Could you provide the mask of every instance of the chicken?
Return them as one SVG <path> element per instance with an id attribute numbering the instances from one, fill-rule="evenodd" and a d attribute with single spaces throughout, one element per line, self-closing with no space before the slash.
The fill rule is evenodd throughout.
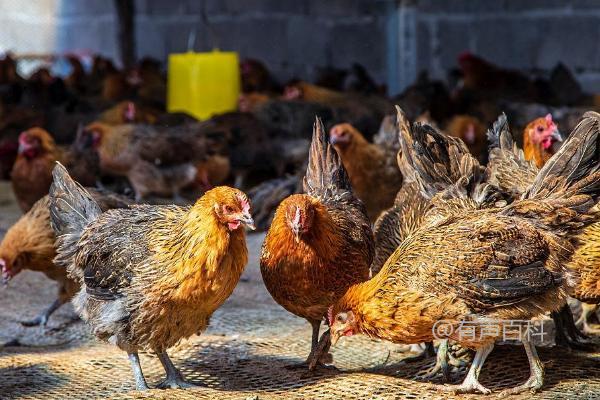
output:
<path id="1" fill-rule="evenodd" d="M 333 147 L 327 143 L 327 137 L 321 121 L 317 119 L 314 128 L 308 166 L 304 180 L 304 194 L 293 195 L 283 200 L 277 209 L 263 245 L 260 260 L 261 272 L 267 289 L 277 303 L 290 312 L 307 320 L 312 326 L 311 352 L 306 362 L 310 368 L 325 360 L 325 355 L 318 351 L 319 328 L 329 306 L 339 298 L 349 286 L 367 279 L 374 252 L 372 233 L 364 206 L 353 194 L 347 174 Z"/>
<path id="2" fill-rule="evenodd" d="M 534 102 L 540 99 L 540 95 L 535 85 L 528 77 L 517 71 L 501 68 L 469 52 L 464 52 L 458 56 L 458 63 L 463 74 L 463 84 L 465 89 L 477 92 L 487 98 L 494 99 L 498 97 L 514 100 L 518 100 Z"/>
<path id="3" fill-rule="evenodd" d="M 96 122 L 87 126 L 86 130 L 92 137 L 93 145 L 98 154 L 101 168 L 103 172 L 128 178 L 136 194 L 136 201 L 141 201 L 149 195 L 154 194 L 167 197 L 172 196 L 175 201 L 180 201 L 180 191 L 196 182 L 199 163 L 206 161 L 206 142 L 203 132 L 198 127 L 189 127 L 159 128 L 140 125 L 124 125 L 110 126 L 106 124 Z"/>
<path id="4" fill-rule="evenodd" d="M 445 132 L 451 136 L 460 138 L 468 147 L 472 155 L 474 155 L 478 160 L 483 161 L 486 155 L 486 147 L 487 143 L 486 136 L 486 127 L 478 118 L 468 115 L 456 115 L 448 122 L 445 128 Z"/>
<path id="5" fill-rule="evenodd" d="M 246 59 L 241 61 L 240 66 L 242 90 L 243 93 L 249 93 L 253 92 L 264 93 L 269 93 L 276 92 L 280 90 L 279 86 L 266 66 L 260 61 L 253 59 Z"/>
<path id="6" fill-rule="evenodd" d="M 392 105 L 387 98 L 376 95 L 364 95 L 356 93 L 341 92 L 313 85 L 303 81 L 293 81 L 286 86 L 282 97 L 284 100 L 301 101 L 320 105 L 331 109 L 334 115 L 334 122 L 349 122 L 359 130 L 367 133 L 376 132 L 383 117 L 387 114 L 393 111 Z"/>
<path id="7" fill-rule="evenodd" d="M 192 385 L 184 380 L 169 358 L 166 351 L 183 339 L 205 330 L 212 314 L 229 297 L 240 278 L 248 258 L 244 226 L 253 228 L 248 198 L 240 190 L 219 186 L 207 192 L 191 207 L 163 206 L 134 206 L 128 209 L 113 210 L 103 213 L 88 192 L 72 180 L 60 164 L 53 171 L 54 181 L 50 191 L 50 213 L 53 228 L 57 236 L 57 264 L 65 268 L 71 277 L 79 282 L 82 288 L 73 301 L 77 312 L 92 328 L 93 333 L 100 339 L 113 343 L 128 354 L 138 390 L 148 389 L 138 358 L 138 351 L 144 349 L 155 351 L 166 372 L 166 379 L 158 387 L 184 388 Z"/>
<path id="8" fill-rule="evenodd" d="M 66 269 L 55 264 L 53 260 L 56 255 L 55 246 L 55 235 L 50 224 L 49 198 L 47 194 L 36 202 L 31 209 L 20 218 L 6 233 L 0 245 L 0 265 L 3 283 L 7 284 L 10 280 L 24 269 L 28 269 L 44 273 L 48 278 L 58 283 L 58 291 L 56 300 L 46 309 L 33 319 L 21 323 L 26 326 L 46 325 L 51 314 L 73 297 L 79 288 L 79 283 L 67 277 Z M 91 194 L 102 210 L 127 207 L 130 202 L 125 198 L 106 192 L 88 189 Z"/>
<path id="9" fill-rule="evenodd" d="M 403 185 L 397 195 L 393 206 L 381 214 L 374 225 L 375 248 L 375 258 L 371 267 L 372 275 L 377 274 L 381 269 L 387 260 L 409 235 L 421 226 L 427 212 L 431 207 L 430 201 L 421 193 L 420 186 L 409 161 L 406 155 L 399 151 L 398 156 L 398 166 L 404 177 Z M 415 124 L 412 129 L 403 112 L 398 111 L 398 132 L 395 136 L 399 146 L 403 136 L 410 133 L 411 129 L 429 131 L 435 133 L 436 140 L 428 143 L 427 151 L 428 157 L 439 172 L 430 174 L 431 180 L 430 184 L 435 184 L 437 190 L 441 190 L 461 180 L 461 167 L 460 162 L 464 156 L 470 154 L 469 150 L 461 139 L 435 132 L 435 128 L 430 125 Z M 463 362 L 455 359 L 452 353 L 448 352 L 448 340 L 442 340 L 438 349 L 436 365 L 423 377 L 434 377 L 440 370 L 447 381 L 449 375 L 449 361 L 459 365 Z M 433 343 L 427 343 L 426 351 L 419 357 L 426 356 L 433 347 Z M 477 173 L 482 174 L 484 169 L 478 166 Z M 491 195 L 489 201 L 493 199 Z"/>
<path id="10" fill-rule="evenodd" d="M 329 106 L 345 106 L 348 102 L 348 98 L 344 93 L 315 85 L 302 81 L 293 81 L 288 83 L 284 89 L 283 98 L 287 100 L 302 100 L 315 103 L 323 104 Z"/>
<path id="11" fill-rule="evenodd" d="M 47 194 L 52 180 L 52 170 L 56 161 L 64 163 L 73 176 L 79 181 L 88 186 L 96 185 L 97 175 L 99 171 L 97 157 L 86 147 L 85 138 L 82 138 L 82 130 L 79 131 L 76 141 L 68 148 L 57 146 L 52 137 L 45 129 L 35 127 L 20 134 L 19 141 L 19 153 L 11 174 L 12 186 L 18 202 L 23 212 L 27 212 L 35 202 Z"/>
<path id="12" fill-rule="evenodd" d="M 112 125 L 116 125 L 134 123 L 141 123 L 154 124 L 157 120 L 157 116 L 141 108 L 133 102 L 129 101 L 123 101 L 110 108 L 99 115 L 98 122 L 101 122 Z"/>
<path id="13" fill-rule="evenodd" d="M 362 200 L 367 210 L 367 214 L 371 221 L 375 221 L 381 212 L 392 205 L 395 197 L 402 184 L 402 177 L 396 163 L 396 155 L 394 149 L 390 151 L 375 144 L 369 143 L 359 131 L 349 124 L 338 124 L 330 129 L 330 141 L 334 146 L 342 161 L 350 179 L 352 187 L 358 198 Z"/>
<path id="14" fill-rule="evenodd" d="M 469 187 L 477 178 L 473 173 L 473 162 L 467 154 L 461 161 L 464 178 L 432 199 L 435 204 L 421 227 L 407 238 L 388 260 L 381 271 L 369 281 L 352 286 L 329 310 L 332 345 L 341 337 L 360 333 L 398 343 L 412 343 L 432 340 L 435 334 L 455 340 L 460 344 L 477 349 L 477 354 L 462 385 L 441 387 L 456 392 L 491 392 L 478 382 L 479 373 L 496 340 L 501 337 L 508 320 L 528 320 L 546 312 L 556 310 L 565 304 L 566 292 L 577 281 L 565 263 L 571 255 L 577 243 L 573 236 L 582 228 L 597 221 L 600 217 L 591 210 L 600 194 L 599 152 L 600 148 L 600 114 L 587 113 L 562 148 L 540 172 L 522 198 L 506 206 L 479 209 L 473 204 L 485 196 L 469 192 Z M 531 376 L 524 384 L 507 390 L 506 394 L 536 391 L 543 386 L 543 366 L 528 335 L 519 335 L 529 358 Z M 438 171 L 427 164 L 426 153 L 417 152 L 418 156 L 411 163 L 425 188 L 430 171 Z M 415 140 L 425 149 L 432 137 L 415 132 Z M 476 335 L 461 334 L 465 322 L 476 328 Z M 438 329 L 441 322 L 447 329 Z"/>
<path id="15" fill-rule="evenodd" d="M 553 121 L 551 113 L 545 116 L 538 118 L 530 122 L 525 128 L 523 134 L 523 146 L 526 160 L 533 160 L 539 169 L 541 168 L 554 153 L 553 146 L 556 142 L 562 142 L 562 137 L 557 126 Z"/>
<path id="16" fill-rule="evenodd" d="M 506 116 L 502 114 L 494 124 L 492 129 L 487 133 L 490 140 L 489 181 L 500 188 L 513 199 L 519 199 L 534 181 L 539 171 L 533 160 L 527 160 L 523 151 L 517 147 L 510 132 Z M 569 294 L 580 301 L 587 301 L 600 302 L 600 292 L 596 288 L 600 279 L 599 259 L 595 259 L 598 235 L 600 235 L 600 223 L 595 223 L 585 228 L 579 235 L 580 246 L 576 249 L 571 259 L 571 268 L 579 272 L 580 280 Z M 587 344 L 581 340 L 585 338 L 577 328 L 573 320 L 573 316 L 569 305 L 565 305 L 560 311 L 552 313 L 556 328 L 555 344 L 577 349 L 588 349 Z M 584 332 L 591 332 L 585 318 L 583 318 Z"/>
<path id="17" fill-rule="evenodd" d="M 228 157 L 218 154 L 208 155 L 206 159 L 196 165 L 197 172 L 196 176 L 201 186 L 204 190 L 208 190 L 217 185 L 224 183 L 230 175 L 230 161 Z"/>
<path id="18" fill-rule="evenodd" d="M 41 128 L 32 128 L 22 133 L 19 137 L 19 146 L 18 155 L 12 170 L 11 175 L 12 187 L 18 202 L 19 206 L 24 213 L 30 210 L 34 203 L 47 194 L 52 180 L 52 169 L 56 161 L 63 159 L 63 152 L 58 148 L 50 134 Z"/>

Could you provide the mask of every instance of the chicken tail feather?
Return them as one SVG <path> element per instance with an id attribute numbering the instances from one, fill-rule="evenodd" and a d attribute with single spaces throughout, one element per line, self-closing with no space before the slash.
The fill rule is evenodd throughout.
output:
<path id="1" fill-rule="evenodd" d="M 339 156 L 334 148 L 328 141 L 322 121 L 317 117 L 314 123 L 312 141 L 310 148 L 308 166 L 303 182 L 304 190 L 307 194 L 315 195 L 329 189 L 335 191 L 339 190 L 346 191 L 351 191 L 351 186 L 349 178 Z"/>
<path id="2" fill-rule="evenodd" d="M 572 209 L 578 212 L 586 212 L 597 202 L 600 195 L 600 114 L 593 112 L 586 112 L 581 120 L 560 149 L 544 166 L 539 172 L 531 185 L 523 195 L 523 199 L 542 200 L 560 202 L 562 206 Z"/>
<path id="3" fill-rule="evenodd" d="M 53 182 L 49 191 L 51 225 L 57 237 L 57 255 L 55 262 L 59 265 L 65 266 L 68 270 L 74 252 L 76 248 L 75 244 L 79 239 L 85 227 L 99 216 L 102 212 L 99 206 L 86 189 L 72 179 L 63 165 L 58 162 L 53 171 Z M 68 271 L 73 275 L 78 276 L 79 274 Z"/>
<path id="4" fill-rule="evenodd" d="M 400 150 L 398 156 L 399 167 L 407 181 L 415 181 L 419 184 L 422 194 L 427 198 L 431 198 L 441 192 L 451 192 L 453 196 L 462 197 L 476 197 L 475 193 L 480 191 L 479 187 L 484 180 L 484 169 L 470 153 L 465 144 L 459 139 L 445 134 L 426 124 L 415 123 L 411 125 L 401 109 L 397 107 L 397 118 L 399 126 L 399 132 Z"/>

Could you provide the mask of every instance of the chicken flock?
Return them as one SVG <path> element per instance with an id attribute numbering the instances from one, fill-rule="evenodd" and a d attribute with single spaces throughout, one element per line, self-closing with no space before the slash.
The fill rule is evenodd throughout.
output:
<path id="1" fill-rule="evenodd" d="M 10 180 L 23 215 L 6 233 L 0 245 L 0 266 L 4 284 L 25 268 L 40 271 L 59 283 L 57 299 L 36 317 L 22 322 L 27 326 L 46 325 L 54 311 L 69 300 L 97 338 L 115 345 L 128 355 L 137 390 L 149 389 L 137 352 L 154 351 L 167 373 L 159 388 L 193 388 L 166 353 L 181 340 L 206 330 L 211 316 L 233 292 L 248 261 L 245 229 L 267 230 L 260 256 L 260 268 L 266 289 L 280 306 L 312 325 L 311 349 L 305 362 L 289 367 L 314 371 L 332 365 L 331 349 L 342 337 L 361 334 L 399 344 L 439 343 L 436 364 L 428 376 L 442 372 L 446 378 L 451 360 L 448 342 L 476 352 L 466 377 L 460 385 L 435 385 L 438 390 L 465 393 L 491 393 L 478 380 L 484 362 L 510 322 L 552 317 L 556 326 L 556 345 L 585 350 L 592 346 L 585 336 L 600 333 L 592 321 L 600 296 L 600 218 L 600 113 L 600 97 L 583 93 L 566 68 L 559 64 L 548 78 L 534 79 L 465 53 L 459 56 L 460 79 L 454 88 L 422 76 L 399 96 L 390 99 L 359 64 L 346 71 L 322 70 L 314 84 L 296 80 L 280 86 L 261 62 L 248 59 L 241 64 L 242 87 L 238 110 L 200 122 L 184 114 L 166 114 L 164 110 L 165 80 L 156 62 L 144 60 L 131 70 L 120 71 L 108 60 L 97 56 L 89 74 L 76 57 L 69 57 L 73 72 L 65 79 L 54 77 L 44 67 L 25 80 L 18 75 L 15 61 L 9 55 L 0 61 L 1 111 L 0 172 Z M 542 389 L 545 369 L 529 336 L 519 332 L 530 366 L 530 378 L 504 395 Z M 568 298 L 581 302 L 582 316 L 575 322 Z M 508 118 L 514 119 L 522 134 L 513 137 Z M 463 336 L 459 327 L 472 325 L 474 335 Z M 571 132 L 563 137 L 558 127 Z"/>

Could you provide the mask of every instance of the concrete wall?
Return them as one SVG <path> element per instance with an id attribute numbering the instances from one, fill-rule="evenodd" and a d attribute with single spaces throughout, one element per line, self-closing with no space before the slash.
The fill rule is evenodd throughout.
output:
<path id="1" fill-rule="evenodd" d="M 388 15 L 389 0 L 220 0 L 136 0 L 137 14 L 136 22 L 137 52 L 139 56 L 151 56 L 164 61 L 169 53 L 187 51 L 190 32 L 195 32 L 195 51 L 206 51 L 215 48 L 238 51 L 242 57 L 254 57 L 265 61 L 282 80 L 295 76 L 311 78 L 316 66 L 348 67 L 352 62 L 360 61 L 380 82 L 387 80 L 386 51 L 386 22 Z M 59 52 L 76 51 L 98 51 L 109 57 L 118 58 L 116 43 L 116 19 L 112 0 L 88 0 L 84 1 L 62 0 L 42 0 L 53 5 L 47 7 L 55 12 L 54 50 Z M 31 51 L 31 47 L 21 41 L 12 46 L 5 44 L 0 26 L 0 50 L 8 47 L 24 51 Z M 0 0 L 7 2 L 18 3 L 17 0 Z M 39 19 L 39 15 L 32 15 L 32 19 Z M 203 13 L 208 23 L 204 23 Z"/>
<path id="2" fill-rule="evenodd" d="M 583 85 L 590 90 L 600 91 L 600 1 L 590 0 L 506 0 L 484 1 L 462 0 L 441 1 L 433 0 L 419 0 L 417 7 L 416 37 L 417 43 L 417 69 L 428 69 L 434 77 L 444 77 L 447 69 L 456 65 L 456 57 L 462 50 L 468 50 L 503 66 L 524 70 L 546 70 L 552 68 L 559 60 L 575 71 Z"/>
<path id="3" fill-rule="evenodd" d="M 358 60 L 381 82 L 387 82 L 393 93 L 411 82 L 420 70 L 428 69 L 433 77 L 444 77 L 448 68 L 455 66 L 456 56 L 464 50 L 469 50 L 501 65 L 526 70 L 548 70 L 561 60 L 575 71 L 588 90 L 600 91 L 600 1 L 594 0 L 137 0 L 137 49 L 140 56 L 149 55 L 165 60 L 167 53 L 186 51 L 190 31 L 196 31 L 196 50 L 205 51 L 217 46 L 224 50 L 237 50 L 242 56 L 255 57 L 264 60 L 282 80 L 295 76 L 311 79 L 315 66 L 346 67 Z M 18 0 L 0 0 L 0 50 L 13 49 L 21 52 L 91 50 L 116 58 L 116 21 L 112 0 L 39 0 L 34 2 Z M 203 12 L 207 18 L 210 28 L 203 21 Z"/>

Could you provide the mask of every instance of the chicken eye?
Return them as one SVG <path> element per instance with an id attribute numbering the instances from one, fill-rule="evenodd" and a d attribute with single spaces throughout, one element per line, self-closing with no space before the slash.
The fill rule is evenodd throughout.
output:
<path id="1" fill-rule="evenodd" d="M 224 208 L 227 213 L 229 213 L 233 212 L 233 208 L 231 206 L 227 205 L 226 204 Z"/>
<path id="2" fill-rule="evenodd" d="M 543 132 L 544 128 L 541 126 L 537 126 L 537 129 L 536 127 L 537 132 L 541 132 L 539 133 Z"/>
<path id="3" fill-rule="evenodd" d="M 344 323 L 346 320 L 346 316 L 343 314 L 338 314 L 336 318 L 336 321 L 342 323 Z"/>

